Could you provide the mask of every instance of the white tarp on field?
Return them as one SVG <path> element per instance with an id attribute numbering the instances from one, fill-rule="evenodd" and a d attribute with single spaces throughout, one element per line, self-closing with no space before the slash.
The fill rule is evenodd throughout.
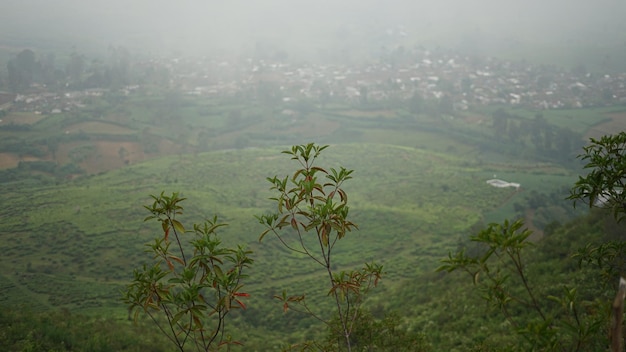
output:
<path id="1" fill-rule="evenodd" d="M 508 182 L 503 180 L 497 179 L 491 179 L 486 181 L 486 183 L 490 184 L 492 186 L 500 188 L 513 187 L 517 189 L 521 186 L 519 183 Z"/>

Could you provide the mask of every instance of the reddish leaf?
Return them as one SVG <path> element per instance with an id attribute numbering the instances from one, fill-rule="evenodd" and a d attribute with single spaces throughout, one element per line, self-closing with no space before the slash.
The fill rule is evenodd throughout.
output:
<path id="1" fill-rule="evenodd" d="M 237 299 L 235 299 L 235 302 L 237 302 L 241 308 L 245 310 L 247 308 L 245 304 L 239 300 Z"/>
<path id="2" fill-rule="evenodd" d="M 261 242 L 264 237 L 267 233 L 271 231 L 272 230 L 268 229 L 266 230 L 261 234 L 259 238 L 259 242 Z"/>
<path id="3" fill-rule="evenodd" d="M 345 203 L 347 202 L 347 194 L 341 189 L 337 190 L 339 191 L 340 197 L 342 202 Z"/>
<path id="4" fill-rule="evenodd" d="M 294 230 L 298 230 L 296 218 L 295 220 L 295 217 L 292 217 L 291 221 L 291 225 Z"/>
<path id="5" fill-rule="evenodd" d="M 171 255 L 170 254 L 169 258 L 181 264 L 181 265 L 185 265 L 182 259 L 178 257 Z"/>
<path id="6" fill-rule="evenodd" d="M 194 323 L 195 321 L 196 326 L 202 328 L 203 325 L 201 321 L 198 317 L 194 315 L 193 317 Z"/>
<path id="7" fill-rule="evenodd" d="M 315 170 L 320 171 L 326 174 L 328 174 L 328 172 L 324 169 L 320 167 L 314 166 L 311 169 L 311 170 Z"/>

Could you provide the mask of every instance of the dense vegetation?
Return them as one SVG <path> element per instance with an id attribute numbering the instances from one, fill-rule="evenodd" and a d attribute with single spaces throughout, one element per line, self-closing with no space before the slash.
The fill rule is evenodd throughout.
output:
<path id="1" fill-rule="evenodd" d="M 624 226 L 605 213 L 572 207 L 569 190 L 585 172 L 576 159 L 590 131 L 611 123 L 612 129 L 623 129 L 624 106 L 539 111 L 501 106 L 456 111 L 434 101 L 409 101 L 381 104 L 367 102 L 274 101 L 261 95 L 244 101 L 229 97 L 195 97 L 159 87 L 159 80 L 146 80 L 141 90 L 126 94 L 116 89 L 127 81 L 115 81 L 113 70 L 108 92 L 81 98 L 79 108 L 39 114 L 18 103 L 4 112 L 0 126 L 1 237 L 1 344 L 11 350 L 167 350 L 169 341 L 142 316 L 135 325 L 120 296 L 133 280 L 133 269 L 152 265 L 145 244 L 152 243 L 157 257 L 165 252 L 154 239 L 215 217 L 229 224 L 226 228 L 210 222 L 204 234 L 231 249 L 243 245 L 255 262 L 246 270 L 245 289 L 223 282 L 224 292 L 249 295 L 228 314 L 228 334 L 221 335 L 232 349 L 265 351 L 308 346 L 345 346 L 336 339 L 346 337 L 346 320 L 333 320 L 340 294 L 333 304 L 327 300 L 329 273 L 352 273 L 373 260 L 382 266 L 381 279 L 362 301 L 346 346 L 357 340 L 392 350 L 496 350 L 510 346 L 583 350 L 607 345 L 608 306 L 615 292 L 615 273 L 591 260 L 603 244 L 620 238 Z M 293 165 L 280 151 L 312 141 L 331 145 L 319 156 L 321 165 L 352 170 L 342 190 L 349 198 L 351 221 L 359 226 L 333 247 L 332 263 L 323 261 L 324 273 L 302 253 L 291 252 L 269 237 L 258 242 L 264 228 L 254 217 L 274 212 L 266 178 L 294 173 Z M 511 307 L 504 318 L 499 300 L 483 302 L 478 293 L 502 287 L 503 283 L 485 287 L 461 274 L 437 272 L 442 260 L 464 248 L 468 258 L 480 258 L 489 236 L 506 219 L 523 220 L 526 227 L 513 226 L 512 236 L 519 239 L 522 262 L 492 264 L 504 270 L 523 262 L 525 281 L 509 284 L 511 298 L 532 290 L 536 303 Z M 164 227 L 141 221 L 148 216 L 143 205 L 152 204 L 153 215 L 164 215 L 154 195 L 176 194 L 185 199 L 185 211 L 176 222 L 159 218 Z M 299 294 L 306 294 L 307 302 L 327 322 L 291 309 L 284 313 L 285 302 L 294 307 Z M 521 184 L 521 188 L 496 188 L 484 182 L 492 177 Z M 185 262 L 174 247 L 162 259 L 174 266 Z M 539 320 L 560 319 L 560 324 L 543 324 L 556 334 L 541 335 Z M 522 338 L 510 333 L 513 326 L 529 328 Z M 83 76 L 77 77 L 75 89 L 91 88 Z M 542 345 L 533 345 L 538 336 L 549 336 Z M 579 330 L 562 333 L 568 324 Z M 199 327 L 189 323 L 186 334 Z M 273 186 L 279 187 L 281 178 L 273 178 Z M 574 307 L 580 315 L 570 321 Z"/>

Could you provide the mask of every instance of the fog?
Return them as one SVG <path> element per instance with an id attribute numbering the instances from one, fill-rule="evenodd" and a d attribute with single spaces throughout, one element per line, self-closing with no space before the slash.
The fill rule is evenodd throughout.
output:
<path id="1" fill-rule="evenodd" d="M 370 288 L 332 284 L 331 290 L 357 287 L 347 302 L 366 302 L 358 316 L 359 349 L 367 348 L 366 335 L 380 325 L 385 335 L 372 334 L 376 341 L 432 344 L 433 351 L 522 344 L 503 328 L 502 317 L 487 315 L 472 297 L 472 284 L 434 271 L 456 266 L 453 252 L 467 246 L 467 255 L 480 255 L 480 244 L 470 240 L 483 226 L 507 219 L 525 219 L 524 231 L 535 231 L 527 240 L 543 246 L 527 257 L 539 298 L 595 271 L 556 272 L 562 283 L 550 279 L 544 268 L 567 268 L 562 254 L 584 242 L 618 237 L 619 227 L 596 216 L 576 220 L 581 229 L 607 229 L 606 233 L 568 232 L 570 220 L 588 209 L 564 201 L 578 176 L 586 171 L 577 157 L 588 141 L 626 128 L 626 0 L 7 0 L 0 0 L 0 230 L 2 261 L 0 307 L 29 307 L 22 315 L 3 308 L 0 321 L 22 320 L 7 338 L 16 346 L 74 346 L 98 344 L 104 350 L 154 350 L 141 344 L 162 342 L 143 325 L 131 331 L 122 319 L 102 319 L 130 313 L 120 300 L 120 287 L 128 287 L 128 297 L 155 297 L 152 292 L 140 292 L 143 271 L 136 271 L 134 287 L 132 271 L 151 258 L 139 251 L 147 241 L 168 247 L 156 223 L 140 225 L 151 195 L 177 193 L 190 199 L 180 220 L 188 224 L 215 216 L 232 224 L 218 233 L 228 247 L 239 244 L 254 251 L 255 263 L 244 291 L 229 291 L 240 298 L 250 293 L 253 298 L 246 315 L 235 313 L 234 330 L 223 333 L 249 345 L 241 350 L 272 350 L 311 338 L 321 347 L 338 337 L 312 317 L 303 318 L 292 298 L 295 316 L 282 320 L 280 308 L 269 302 L 279 285 L 296 294 L 322 292 L 311 266 L 296 261 L 305 256 L 278 249 L 283 236 L 260 244 L 256 236 L 264 230 L 251 214 L 276 212 L 266 178 L 300 168 L 278 151 L 312 141 L 330 147 L 316 167 L 356 170 L 346 189 L 359 232 L 329 256 L 335 242 L 321 243 L 323 267 L 350 273 L 343 282 L 369 285 L 368 268 L 353 267 L 361 260 L 377 260 L 391 275 L 377 296 L 359 296 Z M 550 324 L 566 344 L 607 344 L 601 329 L 560 334 L 574 317 L 562 314 Z M 606 319 L 600 299 L 600 285 L 612 289 L 606 282 L 591 282 L 580 289 L 591 288 L 598 306 L 571 301 L 571 290 L 563 298 L 585 308 L 581 330 Z M 313 298 L 312 310 L 330 318 L 341 304 Z M 345 214 L 345 194 L 324 186 L 335 212 Z M 180 259 L 162 253 L 170 268 L 163 267 L 164 281 L 182 271 Z M 544 319 L 523 313 L 511 325 L 543 324 Z M 71 324 L 48 314 L 54 310 L 81 320 Z M 483 325 L 475 335 L 467 329 L 478 317 Z M 308 220 L 298 214 L 297 239 Z M 541 315 L 540 306 L 552 310 L 552 303 L 533 303 Z M 320 202 L 308 207 L 326 210 L 329 203 Z M 536 341 L 558 341 L 551 334 Z M 511 312 L 523 312 L 524 305 L 511 307 Z M 217 239 L 211 233 L 199 238 Z"/>
<path id="2" fill-rule="evenodd" d="M 310 1 L 294 0 L 231 0 L 227 1 L 199 0 L 170 1 L 164 0 L 92 0 L 3 0 L 0 13 L 0 32 L 37 41 L 55 41 L 84 50 L 103 48 L 109 45 L 121 45 L 161 54 L 249 54 L 261 50 L 283 51 L 293 59 L 322 59 L 334 57 L 333 52 L 341 51 L 356 56 L 374 55 L 383 47 L 423 45 L 440 46 L 491 55 L 506 46 L 540 44 L 586 45 L 619 44 L 626 49 L 626 26 L 620 17 L 626 12 L 626 2 L 622 0 L 540 0 L 518 1 L 494 0 L 383 1 L 379 0 Z"/>

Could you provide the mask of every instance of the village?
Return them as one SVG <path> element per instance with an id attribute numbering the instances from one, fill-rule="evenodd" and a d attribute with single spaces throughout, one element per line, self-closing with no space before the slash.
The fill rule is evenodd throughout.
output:
<path id="1" fill-rule="evenodd" d="M 100 86 L 76 89 L 76 85 L 63 89 L 49 89 L 41 83 L 32 83 L 29 90 L 20 94 L 0 92 L 0 110 L 28 111 L 40 114 L 54 114 L 83 107 L 88 98 L 113 92 L 127 96 L 156 83 L 163 89 L 174 89 L 189 95 L 213 97 L 230 97 L 260 101 L 277 106 L 300 101 L 307 101 L 322 105 L 334 102 L 356 105 L 364 108 L 410 101 L 438 101 L 447 105 L 447 111 L 464 111 L 480 105 L 516 106 L 538 110 L 582 108 L 626 103 L 626 73 L 610 74 L 587 73 L 584 67 L 568 70 L 559 67 L 466 56 L 453 53 L 418 49 L 407 52 L 403 51 L 369 64 L 334 64 L 290 63 L 283 59 L 249 58 L 234 60 L 208 58 L 192 59 L 175 58 L 138 61 L 130 67 L 126 85 L 115 87 Z M 161 72 L 165 79 L 145 82 L 146 72 Z M 86 68 L 82 75 L 87 80 L 92 72 Z"/>

